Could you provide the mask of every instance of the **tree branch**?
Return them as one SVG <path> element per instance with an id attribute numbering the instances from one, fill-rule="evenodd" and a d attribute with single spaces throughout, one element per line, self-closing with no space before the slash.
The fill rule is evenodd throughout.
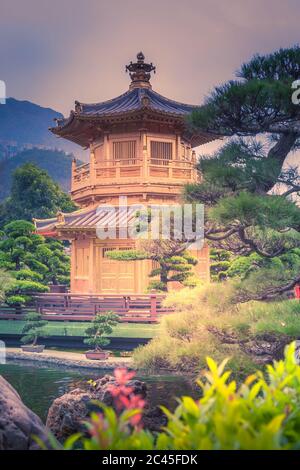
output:
<path id="1" fill-rule="evenodd" d="M 243 243 L 247 245 L 258 254 L 263 257 L 268 258 L 273 258 L 283 253 L 284 249 L 283 247 L 282 247 L 275 252 L 273 253 L 268 253 L 260 249 L 254 241 L 246 236 L 245 228 L 241 226 L 238 230 L 238 235 Z"/>
<path id="2" fill-rule="evenodd" d="M 279 286 L 268 288 L 270 289 L 265 289 L 262 293 L 254 295 L 252 295 L 248 293 L 241 293 L 236 297 L 236 301 L 239 303 L 244 303 L 252 300 L 261 301 L 270 300 L 275 298 L 291 290 L 298 284 L 300 284 L 300 276 L 298 276 L 298 277 L 291 281 L 287 284 L 283 286 Z"/>

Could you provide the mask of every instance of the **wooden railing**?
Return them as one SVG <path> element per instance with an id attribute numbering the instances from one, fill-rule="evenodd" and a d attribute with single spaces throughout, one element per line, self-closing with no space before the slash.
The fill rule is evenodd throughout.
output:
<path id="1" fill-rule="evenodd" d="M 94 164 L 94 179 L 95 185 L 103 178 L 119 179 L 122 178 L 130 178 L 135 177 L 140 178 L 142 175 L 142 168 L 143 168 L 141 159 L 132 159 L 128 160 L 118 160 L 107 162 L 107 164 L 100 163 Z"/>
<path id="2" fill-rule="evenodd" d="M 190 181 L 196 181 L 197 177 L 197 171 L 194 163 L 188 161 L 178 160 L 171 160 L 159 159 L 155 158 L 148 161 L 148 174 L 150 178 L 167 178 L 170 180 L 182 180 L 187 182 Z"/>
<path id="3" fill-rule="evenodd" d="M 171 309 L 167 309 L 162 306 L 163 295 L 155 294 L 128 294 L 104 295 L 98 294 L 47 293 L 34 295 L 34 305 L 25 308 L 23 307 L 17 310 L 12 307 L 0 306 L 0 319 L 23 319 L 26 313 L 34 310 L 42 314 L 42 317 L 48 320 L 61 321 L 89 321 L 93 319 L 95 315 L 105 313 L 111 311 L 118 315 L 121 322 L 136 323 L 156 323 L 163 314 L 171 313 Z"/>
<path id="4" fill-rule="evenodd" d="M 77 190 L 90 185 L 96 185 L 110 180 L 124 182 L 129 179 L 140 181 L 143 179 L 150 181 L 154 181 L 161 178 L 176 182 L 181 181 L 183 182 L 196 181 L 198 177 L 194 162 L 181 160 L 168 160 L 156 158 L 145 161 L 140 158 L 133 158 L 124 160 L 113 160 L 99 163 L 85 164 L 78 167 L 74 166 L 72 176 L 72 191 Z"/>
<path id="5" fill-rule="evenodd" d="M 90 167 L 89 163 L 78 166 L 79 167 L 74 167 L 72 177 L 72 184 L 77 185 L 81 186 L 89 181 L 90 177 Z"/>

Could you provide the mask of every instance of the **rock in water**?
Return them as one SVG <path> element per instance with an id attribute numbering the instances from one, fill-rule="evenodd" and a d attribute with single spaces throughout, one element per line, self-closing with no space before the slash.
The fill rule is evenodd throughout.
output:
<path id="1" fill-rule="evenodd" d="M 91 411 L 97 407 L 91 403 L 91 400 L 97 400 L 108 406 L 113 406 L 113 398 L 108 388 L 113 384 L 116 384 L 114 377 L 107 375 L 95 381 L 86 391 L 79 388 L 73 390 L 54 400 L 49 410 L 46 425 L 58 440 L 62 442 L 73 433 L 82 432 L 87 432 L 84 423 L 88 418 Z M 162 426 L 166 424 L 166 418 L 159 409 L 146 409 L 144 416 L 144 424 L 147 429 L 157 431 Z M 147 388 L 144 382 L 137 380 L 132 380 L 127 384 L 133 388 L 133 394 L 139 395 L 145 400 L 147 393 Z"/>
<path id="2" fill-rule="evenodd" d="M 35 450 L 39 449 L 39 445 L 34 440 L 32 436 L 36 436 L 40 439 L 47 445 L 47 438 L 48 432 L 39 417 L 24 405 L 19 395 L 14 389 L 4 378 L 0 376 L 0 450 Z"/>

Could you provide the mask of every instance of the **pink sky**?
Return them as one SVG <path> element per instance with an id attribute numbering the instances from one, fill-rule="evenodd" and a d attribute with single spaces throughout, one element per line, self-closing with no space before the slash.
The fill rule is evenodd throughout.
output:
<path id="1" fill-rule="evenodd" d="M 112 98 L 128 89 L 129 78 L 124 72 L 125 66 L 141 50 L 157 67 L 157 73 L 152 80 L 153 89 L 171 98 L 189 103 L 199 104 L 214 86 L 234 77 L 235 72 L 243 61 L 247 61 L 255 52 L 266 53 L 279 48 L 294 45 L 299 41 L 300 0 L 224 0 L 108 0 L 1 0 L 0 23 L 0 79 L 6 81 L 8 95 L 20 99 L 27 99 L 44 106 L 48 106 L 68 115 L 75 99 L 85 102 L 96 102 Z"/>
<path id="2" fill-rule="evenodd" d="M 200 103 L 213 86 L 232 78 L 241 63 L 248 60 L 255 52 L 269 52 L 278 48 L 293 45 L 299 41 L 300 2 L 296 0 L 259 0 L 246 1 L 240 0 L 210 1 L 198 0 L 109 0 L 1 0 L 0 27 L 0 78 L 6 81 L 8 95 L 21 99 L 28 99 L 44 106 L 48 106 L 68 114 L 75 99 L 85 102 L 100 101 L 114 97 L 128 88 L 129 78 L 124 72 L 125 64 L 134 59 L 137 52 L 142 49 L 147 58 L 157 64 L 157 75 L 151 80 L 155 89 L 171 98 L 192 103 Z"/>

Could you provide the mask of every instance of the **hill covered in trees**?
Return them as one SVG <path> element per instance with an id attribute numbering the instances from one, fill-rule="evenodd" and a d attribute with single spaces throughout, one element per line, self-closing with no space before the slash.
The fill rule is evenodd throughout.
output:
<path id="1" fill-rule="evenodd" d="M 63 118 L 62 114 L 50 108 L 45 108 L 28 101 L 22 101 L 12 98 L 8 98 L 5 105 L 0 105 L 0 158 L 4 158 L 9 155 L 18 153 L 22 149 L 35 147 L 57 149 L 74 154 L 77 158 L 84 157 L 84 151 L 78 146 L 64 139 L 59 139 L 49 131 L 49 127 L 54 126 L 54 118 Z"/>
<path id="2" fill-rule="evenodd" d="M 0 188 L 0 201 L 9 196 L 10 192 L 12 177 L 13 172 L 20 166 L 29 163 L 33 163 L 42 169 L 46 171 L 53 180 L 58 183 L 61 188 L 66 192 L 70 190 L 71 176 L 71 170 L 72 156 L 61 151 L 57 150 L 46 150 L 35 148 L 29 150 L 25 150 L 14 156 L 0 161 L 0 179 L 1 183 Z"/>

